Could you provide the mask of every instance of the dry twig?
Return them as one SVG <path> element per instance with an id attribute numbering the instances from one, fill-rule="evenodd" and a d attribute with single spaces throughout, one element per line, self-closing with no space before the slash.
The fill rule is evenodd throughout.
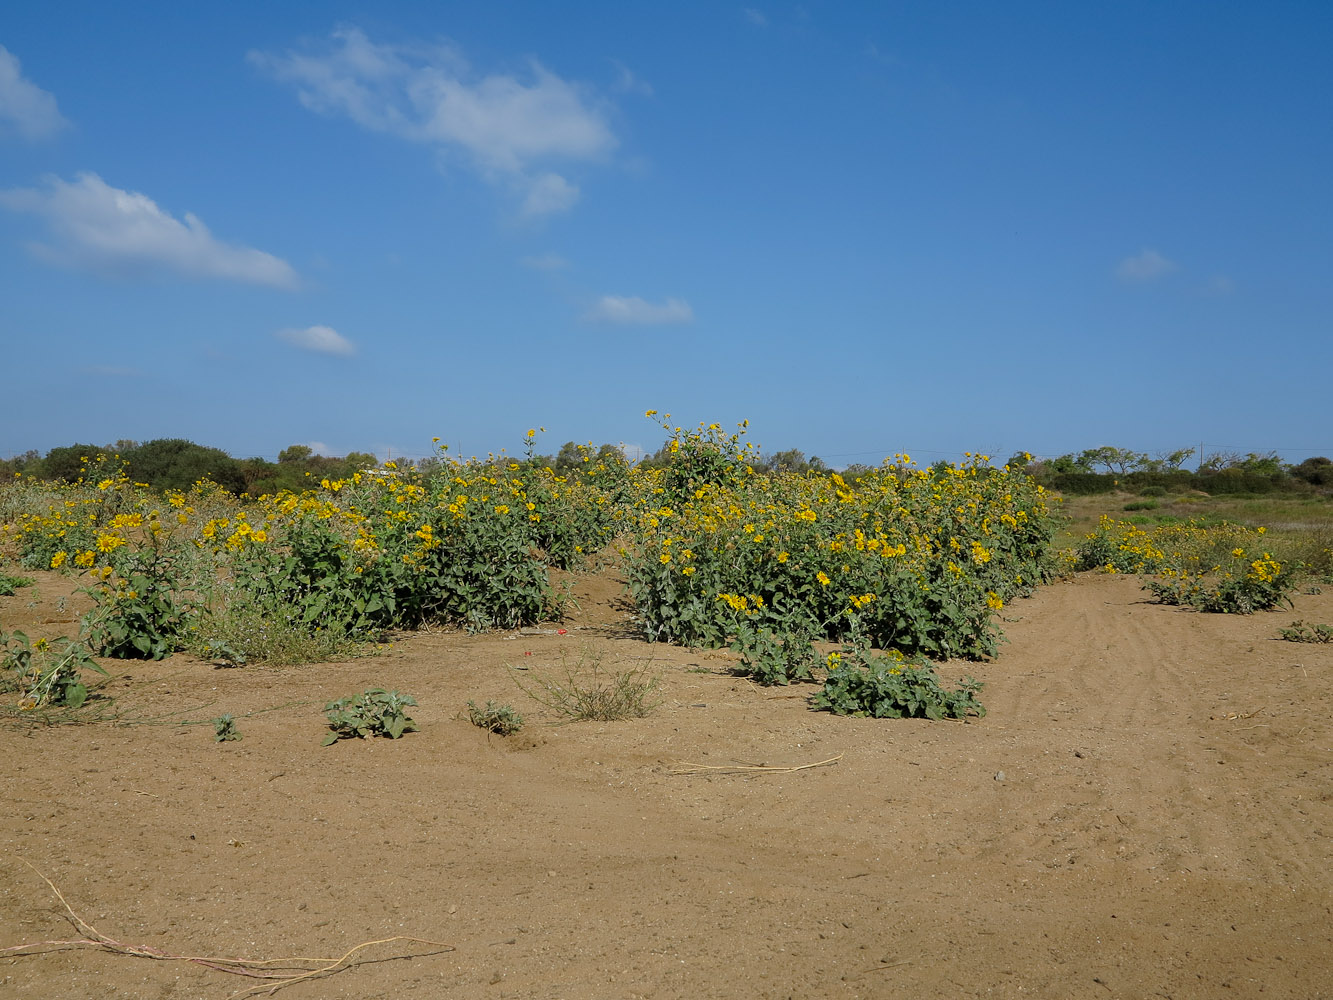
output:
<path id="1" fill-rule="evenodd" d="M 365 942 L 354 947 L 337 958 L 294 957 L 268 960 L 237 959 L 222 957 L 176 955 L 149 946 L 126 944 L 103 934 L 76 913 L 58 888 L 46 875 L 25 859 L 20 859 L 44 881 L 63 905 L 66 917 L 84 937 L 70 940 L 47 940 L 0 948 L 0 955 L 15 953 L 34 953 L 30 949 L 64 947 L 91 946 L 111 953 L 167 961 L 185 961 L 215 970 L 270 981 L 232 994 L 237 998 L 251 996 L 266 992 L 271 994 L 289 985 L 330 974 L 347 965 L 352 956 L 369 947 L 401 941 L 430 945 L 442 951 L 454 951 L 453 946 L 441 942 L 402 935 Z M 310 964 L 317 968 L 302 969 Z"/>
<path id="2" fill-rule="evenodd" d="M 817 762 L 795 766 L 771 766 L 746 764 L 708 765 L 685 762 L 678 762 L 674 767 L 671 774 L 686 775 L 715 772 L 734 773 L 789 773 L 834 764 L 844 756 L 840 754 L 834 757 Z"/>

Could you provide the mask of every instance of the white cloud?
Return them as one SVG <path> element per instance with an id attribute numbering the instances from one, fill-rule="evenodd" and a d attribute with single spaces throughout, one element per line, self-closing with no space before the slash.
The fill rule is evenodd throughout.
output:
<path id="1" fill-rule="evenodd" d="M 527 256 L 520 258 L 520 263 L 524 266 L 535 270 L 550 271 L 565 270 L 572 266 L 569 260 L 555 253 L 548 253 L 534 256 Z"/>
<path id="2" fill-rule="evenodd" d="M 46 188 L 0 190 L 0 205 L 13 210 L 31 212 L 44 218 L 57 242 L 56 246 L 36 245 L 31 249 L 50 259 L 117 271 L 159 266 L 187 275 L 240 281 L 289 289 L 298 286 L 297 274 L 285 260 L 259 250 L 218 241 L 199 218 L 187 212 L 182 222 L 166 212 L 145 195 L 108 186 L 97 174 L 84 172 L 72 183 L 53 176 L 45 178 Z"/>
<path id="3" fill-rule="evenodd" d="M 463 153 L 484 176 L 516 178 L 526 195 L 524 211 L 529 214 L 566 210 L 578 199 L 578 188 L 559 175 L 540 168 L 549 160 L 594 161 L 607 156 L 617 145 L 599 101 L 592 95 L 531 60 L 526 81 L 510 74 L 477 75 L 455 47 L 377 44 L 356 27 L 339 28 L 314 54 L 291 52 L 281 55 L 251 52 L 250 60 L 280 80 L 295 85 L 300 102 L 310 110 L 331 116 L 344 115 L 368 130 L 390 134 L 443 151 Z"/>
<path id="4" fill-rule="evenodd" d="M 0 46 L 0 128 L 6 125 L 25 138 L 34 140 L 48 137 L 69 124 L 58 111 L 55 97 L 23 77 L 19 60 L 3 46 Z"/>
<path id="5" fill-rule="evenodd" d="M 523 214 L 531 216 L 545 215 L 569 210 L 578 200 L 580 196 L 579 187 L 571 184 L 558 174 L 544 173 L 530 182 L 523 206 Z"/>
<path id="6" fill-rule="evenodd" d="M 303 329 L 287 328 L 277 331 L 276 336 L 298 348 L 307 351 L 345 357 L 353 355 L 356 351 L 354 344 L 331 327 L 320 325 L 315 325 Z"/>
<path id="7" fill-rule="evenodd" d="M 1117 268 L 1117 274 L 1123 281 L 1149 281 L 1157 279 L 1178 270 L 1178 265 L 1155 250 L 1146 248 L 1138 254 L 1122 259 Z"/>
<path id="8" fill-rule="evenodd" d="M 585 316 L 587 320 L 624 325 L 651 325 L 686 324 L 693 321 L 694 315 L 691 307 L 685 301 L 670 297 L 661 304 L 655 304 L 638 297 L 608 296 L 601 298 Z"/>
<path id="9" fill-rule="evenodd" d="M 1234 282 L 1228 277 L 1224 275 L 1214 275 L 1204 287 L 1205 294 L 1215 296 L 1224 296 L 1229 295 L 1234 292 Z"/>
<path id="10" fill-rule="evenodd" d="M 763 27 L 768 25 L 769 21 L 767 17 L 763 12 L 756 8 L 751 7 L 747 7 L 742 9 L 744 15 L 753 25 Z"/>

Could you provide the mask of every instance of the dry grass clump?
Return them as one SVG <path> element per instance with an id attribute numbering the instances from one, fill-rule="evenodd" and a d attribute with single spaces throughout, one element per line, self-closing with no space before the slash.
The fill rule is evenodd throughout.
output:
<path id="1" fill-rule="evenodd" d="M 526 694 L 567 721 L 613 721 L 646 717 L 660 704 L 662 698 L 657 694 L 662 679 L 645 665 L 623 670 L 607 670 L 602 667 L 602 653 L 585 647 L 574 665 L 569 664 L 566 656 L 562 655 L 559 677 L 545 677 L 534 674 L 530 682 L 525 684 L 515 673 L 515 681 Z"/>

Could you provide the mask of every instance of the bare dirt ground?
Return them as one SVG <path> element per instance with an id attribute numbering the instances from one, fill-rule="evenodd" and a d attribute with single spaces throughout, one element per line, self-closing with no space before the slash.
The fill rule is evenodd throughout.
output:
<path id="1" fill-rule="evenodd" d="M 652 646 L 633 640 L 613 583 L 589 580 L 567 635 L 416 634 L 379 657 L 293 668 L 221 668 L 180 657 L 156 664 L 117 663 L 105 688 L 122 722 L 42 727 L 12 718 L 0 723 L 0 946 L 76 936 L 32 864 L 56 883 L 74 909 L 107 937 L 180 955 L 334 958 L 361 942 L 403 934 L 447 943 L 453 951 L 401 942 L 362 953 L 379 960 L 283 989 L 281 998 L 1019 998 L 1333 998 L 1333 731 L 1333 647 L 1276 641 L 1277 628 L 1296 618 L 1333 622 L 1333 593 L 1296 597 L 1295 612 L 1230 618 L 1150 605 L 1134 579 L 1087 574 L 1006 608 L 1008 643 L 995 663 L 946 665 L 948 680 L 970 671 L 984 681 L 988 717 L 968 724 L 842 719 L 807 709 L 808 687 L 761 689 L 726 673 L 728 654 Z M 27 957 L 0 957 L 0 996 L 42 998 L 226 998 L 260 983 L 190 964 L 55 947 Z M 537 677 L 591 650 L 612 670 L 647 663 L 662 675 L 663 704 L 647 720 L 562 725 L 518 689 L 506 663 Z M 416 695 L 418 734 L 322 747 L 324 702 L 378 684 Z M 0 599 L 0 626 L 48 636 L 75 630 L 66 580 L 42 573 L 38 588 Z M 459 716 L 467 699 L 510 701 L 529 721 L 517 737 L 491 737 Z M 836 758 L 836 763 L 799 771 L 673 774 L 677 763 L 794 766 Z M 215 744 L 209 717 L 235 714 L 244 740 Z"/>

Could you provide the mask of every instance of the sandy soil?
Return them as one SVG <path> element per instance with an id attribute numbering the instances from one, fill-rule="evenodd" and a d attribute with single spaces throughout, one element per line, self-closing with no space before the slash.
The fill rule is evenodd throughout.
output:
<path id="1" fill-rule="evenodd" d="M 282 990 L 282 998 L 700 998 L 1013 997 L 1092 998 L 1333 997 L 1331 647 L 1275 641 L 1277 628 L 1295 618 L 1333 622 L 1333 593 L 1297 597 L 1295 613 L 1214 617 L 1148 604 L 1132 578 L 1086 575 L 1006 608 L 1008 643 L 995 663 L 945 666 L 946 678 L 970 671 L 986 682 L 987 718 L 967 724 L 841 719 L 807 709 L 807 688 L 761 689 L 726 673 L 728 654 L 651 646 L 634 640 L 616 586 L 606 578 L 584 582 L 581 609 L 565 635 L 416 634 L 380 657 L 294 668 L 221 668 L 180 657 L 158 664 L 115 664 L 107 687 L 122 722 L 41 727 L 30 720 L 1 722 L 0 946 L 75 936 L 50 890 L 24 861 L 48 875 L 78 913 L 107 937 L 180 955 L 336 957 L 360 942 L 403 934 L 448 943 L 452 951 L 400 942 L 363 953 L 380 960 Z M 226 998 L 257 983 L 191 964 L 51 947 L 34 956 L 0 958 L 0 996 L 43 998 Z M 646 664 L 661 675 L 664 702 L 647 720 L 562 725 L 518 689 L 507 664 L 529 679 L 592 654 L 611 670 Z M 395 687 L 417 696 L 419 732 L 398 740 L 347 741 L 322 749 L 324 701 L 373 685 Z M 39 593 L 0 599 L 0 627 L 51 635 L 76 628 L 66 580 L 42 573 Z M 467 699 L 511 701 L 529 720 L 517 737 L 491 737 L 459 716 Z M 794 766 L 836 758 L 836 763 L 794 772 L 672 773 L 677 763 Z M 219 745 L 207 720 L 229 711 L 245 739 Z"/>

